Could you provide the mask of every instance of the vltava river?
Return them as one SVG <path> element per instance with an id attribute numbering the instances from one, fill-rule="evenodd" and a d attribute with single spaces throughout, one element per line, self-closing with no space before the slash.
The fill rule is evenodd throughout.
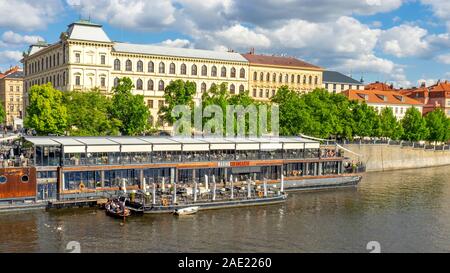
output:
<path id="1" fill-rule="evenodd" d="M 47 212 L 38 211 L 26 213 L 0 215 L 0 252 L 66 252 L 67 242 L 74 241 L 80 242 L 81 252 L 366 252 L 367 242 L 376 241 L 380 243 L 382 252 L 450 252 L 450 167 L 437 168 L 366 174 L 358 188 L 305 193 L 291 193 L 288 201 L 282 205 L 201 212 L 194 216 L 179 218 L 169 215 L 130 218 L 124 226 L 120 221 L 105 216 L 103 211 L 91 209 L 67 210 Z"/>

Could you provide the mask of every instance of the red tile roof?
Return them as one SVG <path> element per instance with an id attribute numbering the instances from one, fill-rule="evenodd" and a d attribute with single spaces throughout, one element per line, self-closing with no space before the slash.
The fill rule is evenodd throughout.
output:
<path id="1" fill-rule="evenodd" d="M 372 83 L 365 86 L 365 90 L 373 90 L 388 91 L 392 91 L 394 90 L 392 86 L 385 84 L 386 83 L 374 82 L 376 83 Z"/>
<path id="2" fill-rule="evenodd" d="M 347 90 L 341 93 L 351 100 L 365 101 L 366 103 L 381 104 L 386 104 L 407 105 L 423 105 L 422 103 L 414 99 L 408 97 L 404 95 L 397 91 L 372 90 Z"/>
<path id="3" fill-rule="evenodd" d="M 247 59 L 250 63 L 251 64 L 255 64 L 275 66 L 292 67 L 303 68 L 318 69 L 322 70 L 322 68 L 318 66 L 302 61 L 292 57 L 284 57 L 264 55 L 259 55 L 251 53 L 246 53 L 248 54 L 242 54 L 243 57 Z"/>
<path id="4" fill-rule="evenodd" d="M 439 96 L 436 97 L 441 97 L 450 98 L 450 83 L 447 81 L 443 82 L 441 82 L 434 85 L 429 88 L 430 89 L 430 93 L 435 93 L 432 95 L 436 95 L 439 91 L 440 92 Z M 432 96 L 435 97 L 437 96 Z"/>

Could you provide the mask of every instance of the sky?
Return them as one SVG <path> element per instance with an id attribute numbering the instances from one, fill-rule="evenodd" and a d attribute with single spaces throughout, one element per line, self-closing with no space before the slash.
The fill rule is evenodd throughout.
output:
<path id="1" fill-rule="evenodd" d="M 231 49 L 243 53 L 249 52 L 251 48 L 255 48 L 256 53 L 297 57 L 330 70 L 335 70 L 358 79 L 364 78 L 365 82 L 378 81 L 392 83 L 399 87 L 417 86 L 422 82 L 432 84 L 438 80 L 450 79 L 450 0 L 244 0 L 45 0 L 0 0 L 0 72 L 19 63 L 23 53 L 29 45 L 41 39 L 51 43 L 58 41 L 60 34 L 67 30 L 67 25 L 81 18 L 103 25 L 110 38 L 115 41 L 217 50 Z"/>

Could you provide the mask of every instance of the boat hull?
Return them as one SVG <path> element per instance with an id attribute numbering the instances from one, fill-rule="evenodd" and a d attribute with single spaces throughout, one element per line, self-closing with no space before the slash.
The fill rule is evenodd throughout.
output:
<path id="1" fill-rule="evenodd" d="M 285 194 L 280 196 L 257 199 L 248 199 L 221 201 L 200 202 L 193 204 L 186 204 L 163 206 L 162 205 L 148 206 L 143 208 L 137 204 L 127 203 L 127 207 L 134 213 L 143 214 L 153 214 L 172 213 L 178 209 L 178 210 L 190 207 L 195 206 L 199 207 L 199 211 L 204 210 L 210 210 L 242 207 L 257 206 L 270 205 L 283 203 L 287 200 L 287 195 Z"/>
<path id="2" fill-rule="evenodd" d="M 361 181 L 363 176 L 338 176 L 334 177 L 329 177 L 304 179 L 292 180 L 285 180 L 284 185 L 286 192 L 305 191 L 311 191 L 333 189 L 339 188 L 356 187 Z"/>

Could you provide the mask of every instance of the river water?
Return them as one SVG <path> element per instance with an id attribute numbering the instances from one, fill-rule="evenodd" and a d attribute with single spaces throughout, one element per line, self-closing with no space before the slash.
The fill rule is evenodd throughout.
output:
<path id="1" fill-rule="evenodd" d="M 382 252 L 450 252 L 450 167 L 436 168 L 365 174 L 362 183 L 356 188 L 304 193 L 291 193 L 286 204 L 259 207 L 206 211 L 193 216 L 178 218 L 170 215 L 148 216 L 130 218 L 124 226 L 121 221 L 106 217 L 103 211 L 92 209 L 77 209 L 46 212 L 40 211 L 0 215 L 0 252 L 66 252 L 67 244 L 72 241 L 78 241 L 82 252 L 364 252 L 369 252 L 366 248 L 369 241 L 378 241 Z"/>

